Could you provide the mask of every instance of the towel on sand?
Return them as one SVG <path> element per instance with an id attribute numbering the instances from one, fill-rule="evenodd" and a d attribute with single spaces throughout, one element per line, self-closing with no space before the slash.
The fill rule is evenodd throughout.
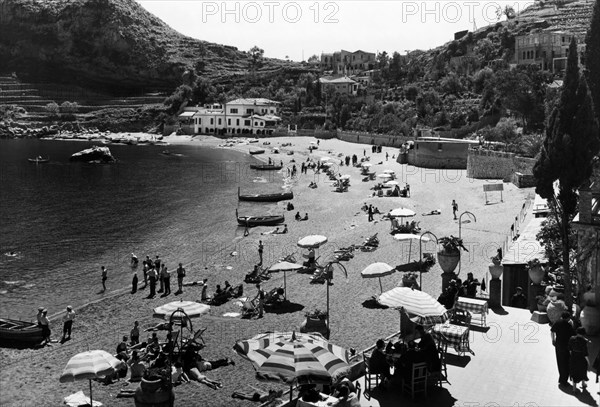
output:
<path id="1" fill-rule="evenodd" d="M 80 392 L 75 393 L 64 398 L 64 403 L 71 407 L 88 406 L 90 405 L 90 398 L 84 395 L 83 391 L 78 391 Z M 94 407 L 103 405 L 100 401 L 92 401 Z"/>

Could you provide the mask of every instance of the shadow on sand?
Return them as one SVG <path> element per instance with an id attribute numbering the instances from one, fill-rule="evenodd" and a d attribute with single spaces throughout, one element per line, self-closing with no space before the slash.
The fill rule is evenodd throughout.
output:
<path id="1" fill-rule="evenodd" d="M 305 309 L 304 305 L 297 303 L 295 303 L 288 301 L 275 306 L 265 306 L 265 313 L 280 314 L 294 313 Z"/>
<path id="2" fill-rule="evenodd" d="M 429 387 L 427 390 L 427 395 L 420 394 L 416 394 L 414 401 L 408 393 L 400 393 L 398 384 L 398 387 L 389 390 L 373 389 L 370 394 L 371 399 L 377 400 L 377 401 L 381 407 L 396 407 L 400 406 L 405 407 L 421 407 L 425 406 L 450 407 L 455 405 L 456 400 L 449 392 L 447 388 L 433 387 Z"/>
<path id="3" fill-rule="evenodd" d="M 364 301 L 363 301 L 362 305 L 364 308 L 371 309 L 386 309 L 389 307 L 379 304 L 377 301 L 375 296 L 374 296 L 370 298 Z"/>

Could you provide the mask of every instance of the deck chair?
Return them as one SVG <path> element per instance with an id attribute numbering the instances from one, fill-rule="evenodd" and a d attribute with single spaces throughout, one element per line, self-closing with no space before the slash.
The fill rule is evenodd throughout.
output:
<path id="1" fill-rule="evenodd" d="M 425 362 L 419 363 L 414 363 L 412 367 L 412 376 L 410 381 L 403 380 L 402 385 L 402 390 L 410 393 L 413 400 L 416 393 L 424 393 L 427 397 L 427 366 Z"/>
<path id="2" fill-rule="evenodd" d="M 372 390 L 378 387 L 381 382 L 383 382 L 383 375 L 371 372 L 370 365 L 370 357 L 367 353 L 363 352 L 363 358 L 366 370 L 365 375 L 365 388 L 364 393 L 365 399 L 370 400 Z"/>
<path id="3" fill-rule="evenodd" d="M 204 349 L 205 346 L 205 342 L 202 336 L 202 334 L 208 329 L 206 328 L 202 329 L 200 329 L 195 332 L 192 338 L 187 341 L 186 345 L 194 345 Z"/>

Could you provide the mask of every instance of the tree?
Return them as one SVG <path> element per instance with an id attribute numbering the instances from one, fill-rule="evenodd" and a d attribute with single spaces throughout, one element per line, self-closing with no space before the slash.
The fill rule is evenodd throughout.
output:
<path id="1" fill-rule="evenodd" d="M 600 0 L 596 0 L 593 11 L 591 25 L 587 33 L 586 40 L 586 51 L 585 58 L 586 72 L 585 70 L 586 77 L 591 94 L 594 106 L 596 119 L 600 124 Z"/>
<path id="2" fill-rule="evenodd" d="M 254 74 L 258 68 L 262 67 L 264 50 L 258 47 L 259 46 L 255 46 L 250 49 L 249 54 L 250 52 L 250 58 L 249 63 L 251 72 Z"/>
<path id="3" fill-rule="evenodd" d="M 320 61 L 319 57 L 315 54 L 308 58 L 308 63 L 319 63 Z"/>
<path id="4" fill-rule="evenodd" d="M 49 102 L 44 108 L 44 110 L 50 114 L 51 116 L 55 116 L 58 114 L 60 109 L 58 104 L 55 102 Z"/>
<path id="5" fill-rule="evenodd" d="M 536 182 L 536 192 L 543 198 L 547 199 L 554 210 L 552 211 L 560 228 L 560 234 L 562 241 L 562 257 L 563 277 L 565 288 L 565 299 L 569 308 L 572 304 L 572 278 L 569 260 L 569 249 L 572 245 L 570 238 L 570 221 L 577 208 L 577 190 L 583 181 L 589 179 L 593 168 L 593 159 L 600 149 L 600 140 L 598 134 L 598 124 L 594 116 L 591 98 L 584 75 L 579 73 L 576 40 L 574 38 L 570 45 L 562 91 L 558 105 L 553 110 L 548 122 L 544 144 L 533 170 L 533 174 Z M 554 185 L 555 181 L 559 182 L 557 191 Z"/>

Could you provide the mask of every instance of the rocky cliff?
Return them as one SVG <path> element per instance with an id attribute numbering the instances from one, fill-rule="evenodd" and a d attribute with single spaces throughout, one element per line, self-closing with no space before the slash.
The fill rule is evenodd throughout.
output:
<path id="1" fill-rule="evenodd" d="M 181 75 L 187 67 L 202 67 L 202 75 L 209 77 L 238 72 L 248 66 L 248 54 L 233 47 L 209 43 L 184 36 L 172 29 L 133 0 L 0 0 L 0 71 L 15 72 L 26 80 L 74 83 L 83 87 L 122 92 L 144 89 L 161 89 L 170 90 L 181 83 Z"/>

